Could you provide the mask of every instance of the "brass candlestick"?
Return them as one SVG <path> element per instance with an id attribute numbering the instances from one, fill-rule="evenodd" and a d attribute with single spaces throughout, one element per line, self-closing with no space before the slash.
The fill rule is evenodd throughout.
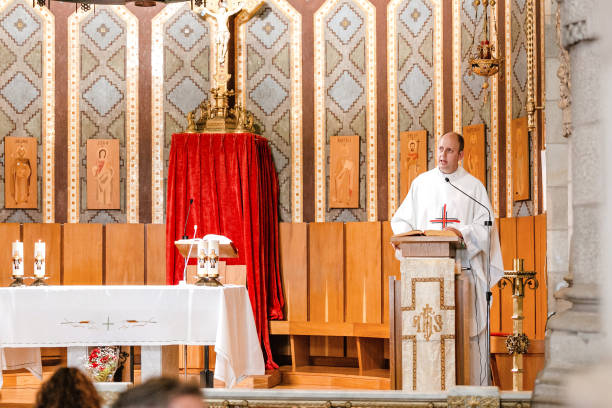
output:
<path id="1" fill-rule="evenodd" d="M 513 391 L 523 391 L 523 354 L 527 353 L 529 344 L 529 340 L 523 331 L 523 319 L 524 321 L 523 306 L 524 294 L 526 286 L 533 290 L 537 289 L 538 282 L 533 271 L 524 271 L 524 260 L 520 258 L 514 260 L 514 267 L 512 271 L 505 271 L 504 275 L 498 284 L 501 289 L 505 288 L 508 284 L 512 284 L 513 294 L 513 313 L 512 317 L 513 323 L 513 335 L 506 338 L 506 346 L 509 352 L 513 357 Z"/>

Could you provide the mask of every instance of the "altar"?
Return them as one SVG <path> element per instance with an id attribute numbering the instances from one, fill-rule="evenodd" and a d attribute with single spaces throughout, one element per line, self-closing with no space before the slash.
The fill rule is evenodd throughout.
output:
<path id="1" fill-rule="evenodd" d="M 224 382 L 229 389 L 244 376 L 264 374 L 264 361 L 246 288 L 242 286 L 204 287 L 182 285 L 178 286 L 95 286 L 0 288 L 0 314 L 4 317 L 0 322 L 0 348 L 68 347 L 69 361 L 71 351 L 82 350 L 86 347 L 104 345 L 143 346 L 143 363 L 148 352 L 152 359 L 162 346 L 177 345 L 214 345 L 216 354 L 215 378 Z M 178 370 L 178 348 L 176 362 Z"/>

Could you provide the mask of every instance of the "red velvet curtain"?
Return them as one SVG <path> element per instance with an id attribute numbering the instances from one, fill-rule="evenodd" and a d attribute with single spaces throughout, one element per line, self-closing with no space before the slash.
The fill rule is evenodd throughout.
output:
<path id="1" fill-rule="evenodd" d="M 267 139 L 251 134 L 184 134 L 173 134 L 169 163 L 166 232 L 167 284 L 177 284 L 183 277 L 184 259 L 175 247 L 174 241 L 182 237 L 190 200 L 193 199 L 186 230 L 189 237 L 193 236 L 194 225 L 198 225 L 197 234 L 198 238 L 208 233 L 225 235 L 234 242 L 239 252 L 239 258 L 226 260 L 228 264 L 247 265 L 247 286 L 259 337 L 265 353 L 267 369 L 278 368 L 273 361 L 270 348 L 268 319 L 282 319 L 284 302 L 279 271 L 278 230 L 278 181 Z"/>

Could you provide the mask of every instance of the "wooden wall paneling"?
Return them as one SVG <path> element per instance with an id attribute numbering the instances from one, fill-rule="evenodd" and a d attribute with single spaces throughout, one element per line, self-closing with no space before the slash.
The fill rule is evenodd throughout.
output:
<path id="1" fill-rule="evenodd" d="M 516 218 L 500 218 L 500 241 L 504 266 L 504 270 L 511 270 L 513 266 L 513 260 L 516 256 L 517 252 L 516 233 Z M 511 318 L 512 314 L 512 289 L 511 285 L 507 285 L 501 292 L 500 306 L 501 308 L 501 326 L 500 331 L 504 333 L 512 333 L 512 329 L 513 327 Z"/>
<path id="2" fill-rule="evenodd" d="M 45 243 L 45 275 L 50 278 L 45 281 L 50 285 L 58 285 L 62 284 L 61 275 L 61 224 L 24 223 L 23 228 L 24 254 L 24 264 L 26 276 L 33 276 L 34 260 L 34 244 L 40 240 Z"/>
<path id="3" fill-rule="evenodd" d="M 63 285 L 99 285 L 103 284 L 103 270 L 102 266 L 103 262 L 103 226 L 100 224 L 92 224 L 65 224 L 63 230 L 64 234 L 63 239 L 63 258 L 64 262 Z"/>
<path id="4" fill-rule="evenodd" d="M 344 322 L 345 315 L 344 308 L 344 223 L 310 223 L 309 228 L 309 297 L 310 322 Z M 310 342 L 310 354 L 318 356 L 329 356 L 340 357 L 344 356 L 344 339 L 340 337 L 323 337 L 313 336 Z"/>
<path id="5" fill-rule="evenodd" d="M 396 280 L 401 280 L 400 263 L 395 257 L 395 249 L 390 245 L 390 240 L 393 234 L 389 220 L 382 223 L 382 238 L 381 242 L 382 262 L 382 286 L 383 290 L 382 307 L 383 312 L 382 317 L 383 324 L 389 322 L 389 277 L 394 276 Z"/>
<path id="6" fill-rule="evenodd" d="M 485 186 L 487 185 L 486 176 L 486 165 L 485 142 L 485 124 L 476 124 L 463 127 L 463 133 L 465 145 L 464 153 L 463 166 L 469 173 L 481 181 Z"/>
<path id="7" fill-rule="evenodd" d="M 309 350 L 310 336 L 290 335 L 290 345 L 292 361 L 292 371 L 296 372 L 299 367 L 306 366 L 310 365 L 309 358 Z"/>
<path id="8" fill-rule="evenodd" d="M 353 222 L 345 224 L 346 244 L 344 253 L 346 265 L 346 322 L 363 323 L 382 323 L 381 278 L 381 224 L 377 222 Z"/>
<path id="9" fill-rule="evenodd" d="M 490 329 L 492 333 L 497 333 L 501 332 L 501 292 L 498 286 L 494 285 L 491 289 L 493 295 L 492 300 L 490 315 Z M 494 225 L 495 231 L 499 237 L 500 230 L 499 225 L 499 219 L 495 219 Z"/>
<path id="10" fill-rule="evenodd" d="M 145 227 L 145 233 L 146 239 L 145 243 L 146 257 L 146 270 L 145 283 L 148 285 L 166 285 L 166 233 L 165 224 L 147 224 Z"/>
<path id="11" fill-rule="evenodd" d="M 544 339 L 548 312 L 547 305 L 547 299 L 548 295 L 547 288 L 547 265 L 546 261 L 547 241 L 547 233 L 546 214 L 535 216 L 535 261 L 536 277 L 538 281 L 538 288 L 536 292 L 536 339 Z"/>
<path id="12" fill-rule="evenodd" d="M 20 224 L 14 223 L 0 223 L 0 248 L 3 248 L 0 252 L 0 265 L 3 265 L 3 273 L 0 273 L 0 285 L 4 287 L 8 286 L 12 281 L 11 273 L 12 243 L 16 241 L 20 240 Z M 27 269 L 23 272 L 27 274 Z M 24 246 L 24 252 L 26 251 Z"/>
<path id="13" fill-rule="evenodd" d="M 308 223 L 279 223 L 279 232 L 280 266 L 285 299 L 285 312 L 286 320 L 299 321 L 308 321 Z"/>
<path id="14" fill-rule="evenodd" d="M 524 269 L 527 271 L 535 271 L 535 256 L 534 217 L 520 217 L 516 218 L 517 226 L 517 257 L 524 259 Z M 536 329 L 536 312 L 535 291 L 526 287 L 525 290 L 525 295 L 523 303 L 524 318 L 523 323 L 524 333 L 531 339 L 535 339 Z"/>
<path id="15" fill-rule="evenodd" d="M 120 285 L 129 284 L 144 285 L 145 281 L 144 265 L 145 255 L 145 239 L 144 224 L 108 224 L 106 227 L 105 251 L 106 273 L 106 285 Z"/>

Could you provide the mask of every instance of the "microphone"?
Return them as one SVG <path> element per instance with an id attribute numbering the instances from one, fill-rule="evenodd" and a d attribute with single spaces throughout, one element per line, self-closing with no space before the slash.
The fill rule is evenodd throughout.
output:
<path id="1" fill-rule="evenodd" d="M 448 177 L 445 177 L 445 181 L 453 187 L 464 195 L 472 200 L 481 206 L 487 211 L 488 215 L 488 220 L 484 222 L 485 227 L 486 226 L 492 226 L 491 214 L 489 208 L 477 200 L 473 197 L 469 195 L 459 188 L 452 183 Z"/>
<path id="2" fill-rule="evenodd" d="M 492 295 L 490 287 L 490 272 L 491 230 L 492 225 L 491 214 L 489 208 L 456 186 L 450 181 L 449 177 L 445 177 L 445 181 L 454 188 L 461 193 L 484 208 L 487 212 L 488 216 L 488 220 L 483 222 L 489 232 L 487 237 L 488 245 L 487 257 L 486 274 L 486 281 L 487 285 L 486 298 L 487 307 L 486 312 L 486 330 L 487 328 L 486 336 L 486 356 L 490 355 L 490 310 Z M 480 382 L 482 382 L 482 373 L 481 375 Z M 487 366 L 490 364 L 487 360 Z M 486 372 L 491 371 L 488 368 Z"/>
<path id="3" fill-rule="evenodd" d="M 188 237 L 186 234 L 186 230 L 188 222 L 188 219 L 191 207 L 194 200 L 191 197 L 189 205 L 186 219 L 184 227 L 184 232 L 182 238 L 183 239 L 188 239 Z"/>

